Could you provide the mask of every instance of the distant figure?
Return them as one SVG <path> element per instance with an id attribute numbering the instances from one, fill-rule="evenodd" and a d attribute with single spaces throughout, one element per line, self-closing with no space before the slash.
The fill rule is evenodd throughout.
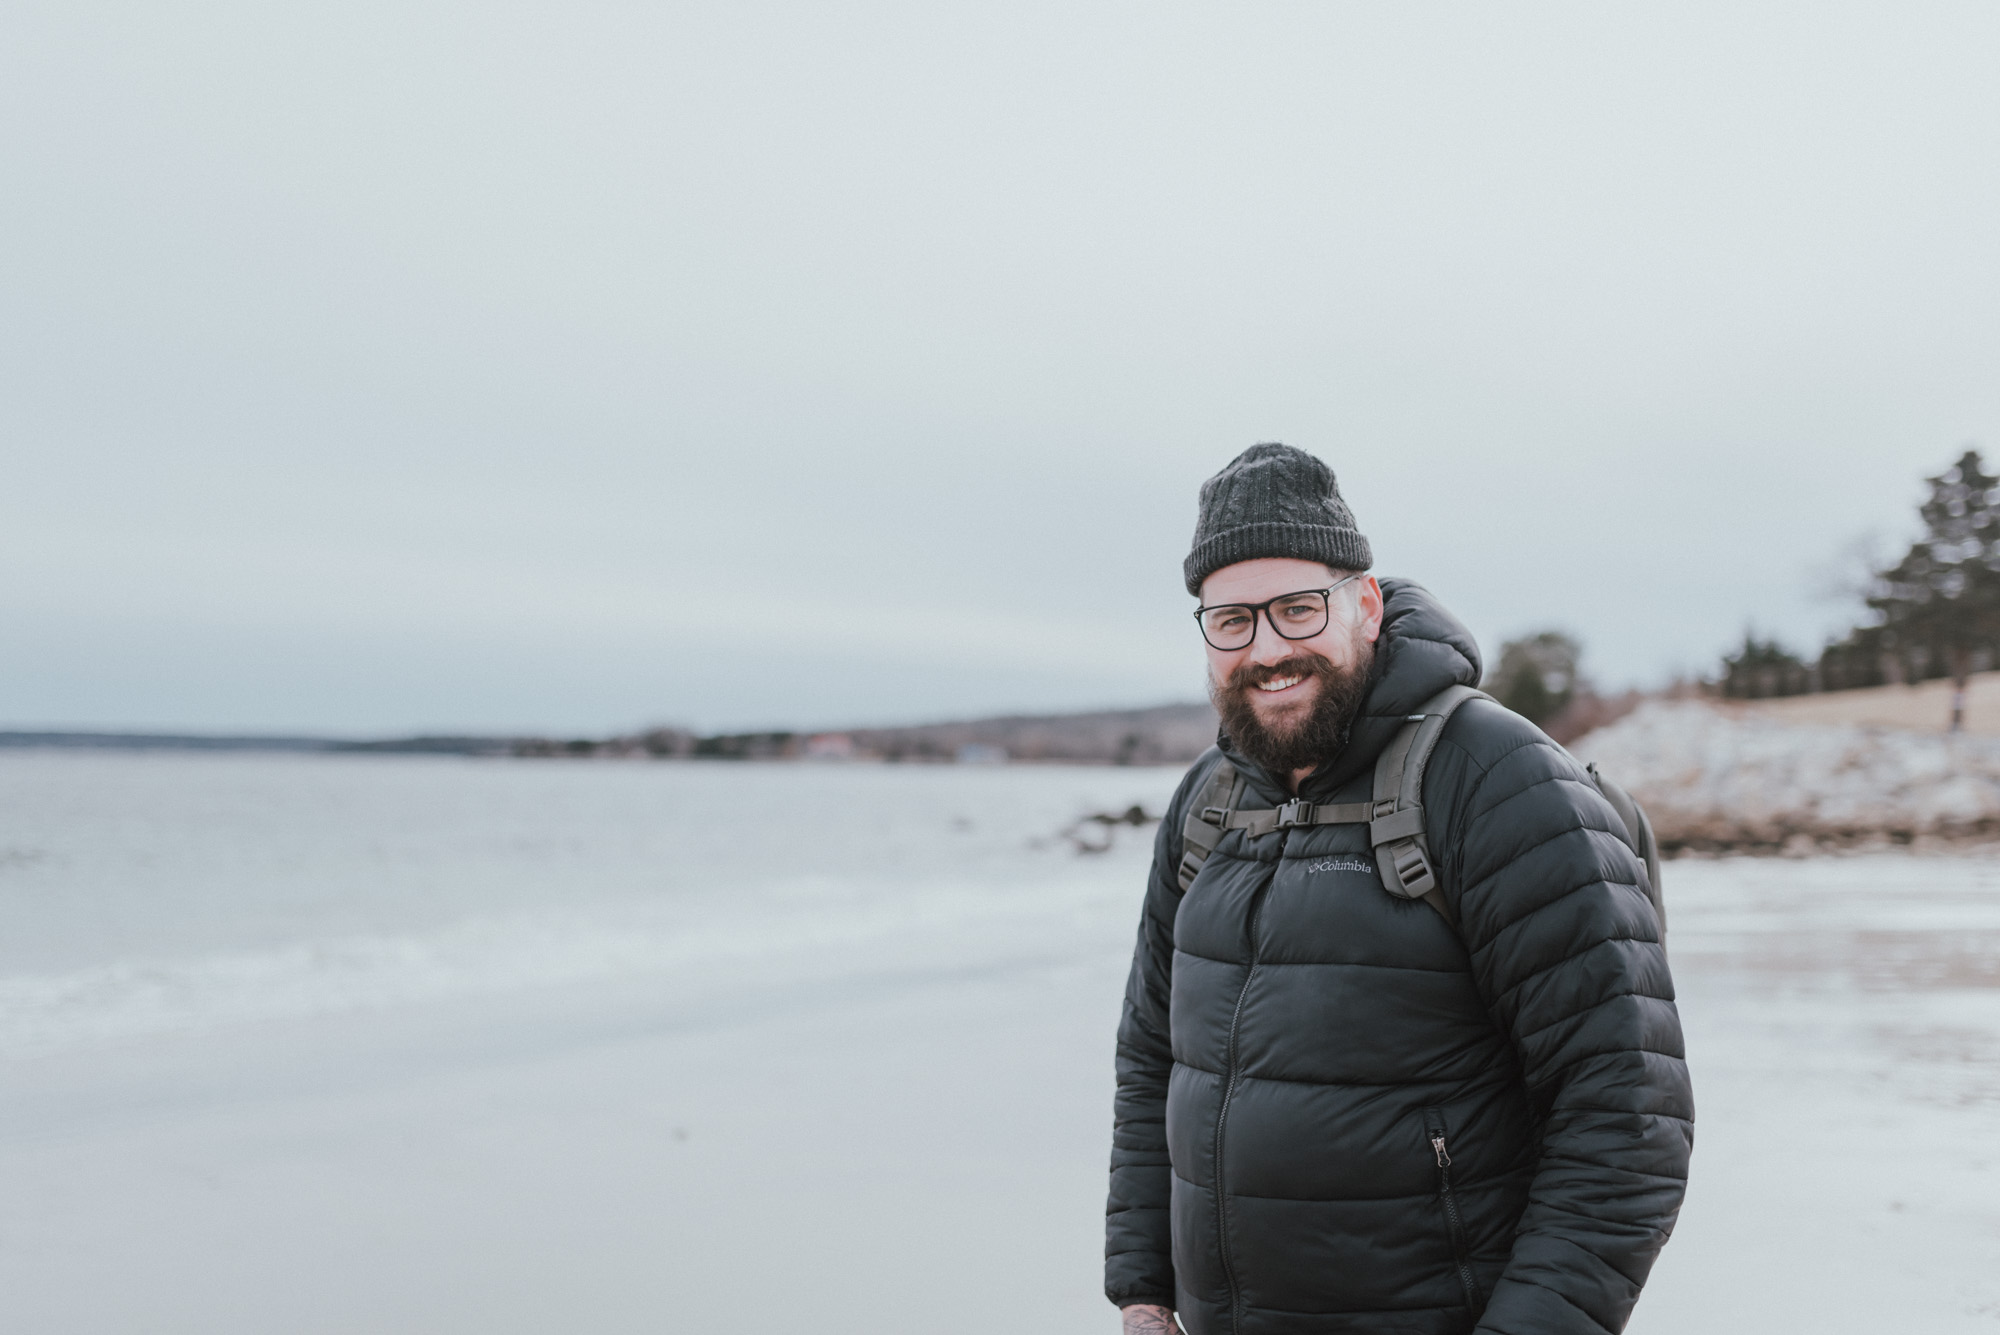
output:
<path id="1" fill-rule="evenodd" d="M 1692 1137 L 1692 1097 L 1660 925 L 1626 829 L 1580 765 L 1529 722 L 1476 693 L 1481 657 L 1469 633 L 1419 584 L 1367 575 L 1373 556 L 1325 463 L 1291 446 L 1257 444 L 1204 484 L 1185 586 L 1194 595 L 1223 735 L 1185 777 L 1160 827 L 1118 1038 L 1118 1088 L 1107 1229 L 1107 1291 L 1127 1331 L 1231 1335 L 1602 1335 L 1623 1329 L 1682 1203 Z"/>

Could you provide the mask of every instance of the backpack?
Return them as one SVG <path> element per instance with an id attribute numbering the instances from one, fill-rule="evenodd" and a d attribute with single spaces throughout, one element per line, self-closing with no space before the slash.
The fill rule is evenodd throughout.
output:
<path id="1" fill-rule="evenodd" d="M 1241 830 L 1256 836 L 1287 828 L 1347 823 L 1367 823 L 1377 869 L 1388 892 L 1400 898 L 1425 900 L 1456 929 L 1455 918 L 1440 892 L 1425 835 L 1421 794 L 1426 765 L 1449 718 L 1466 700 L 1492 698 L 1472 687 L 1456 684 L 1433 697 L 1407 719 L 1376 760 L 1371 802 L 1315 804 L 1295 799 L 1275 809 L 1241 810 L 1247 784 L 1231 762 L 1222 760 L 1191 804 L 1183 828 L 1184 854 L 1178 871 L 1180 890 L 1185 893 L 1227 830 Z M 1660 885 L 1659 848 L 1650 823 L 1639 803 L 1591 764 L 1585 771 L 1623 824 L 1627 842 L 1643 863 L 1645 891 L 1665 937 L 1665 914 Z"/>

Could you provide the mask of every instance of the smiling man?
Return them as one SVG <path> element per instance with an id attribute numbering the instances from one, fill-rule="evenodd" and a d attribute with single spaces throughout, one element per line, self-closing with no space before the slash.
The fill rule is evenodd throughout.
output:
<path id="1" fill-rule="evenodd" d="M 1130 1333 L 1186 1329 L 1194 1335 L 1595 1335 L 1622 1330 L 1680 1207 L 1694 1116 L 1663 938 L 1634 836 L 1583 768 L 1531 724 L 1476 693 L 1480 656 L 1469 634 L 1418 584 L 1367 576 L 1371 553 L 1325 464 L 1294 448 L 1266 443 L 1246 451 L 1202 487 L 1198 525 L 1184 574 L 1197 608 L 1222 735 L 1185 778 L 1160 828 L 1118 1038 L 1118 1092 L 1107 1233 L 1107 1291 Z M 1398 815 L 1375 787 L 1378 756 L 1410 746 L 1412 718 L 1430 716 L 1436 743 L 1417 773 L 1421 803 Z"/>

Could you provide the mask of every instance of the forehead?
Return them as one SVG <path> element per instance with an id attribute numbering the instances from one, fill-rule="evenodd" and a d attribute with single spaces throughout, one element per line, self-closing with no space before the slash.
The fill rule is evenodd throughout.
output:
<path id="1" fill-rule="evenodd" d="M 1226 603 L 1256 603 L 1291 592 L 1328 587 L 1336 578 L 1329 567 L 1320 563 L 1290 558 L 1259 558 L 1224 567 L 1210 574 L 1202 585 L 1201 602 L 1209 606 Z"/>

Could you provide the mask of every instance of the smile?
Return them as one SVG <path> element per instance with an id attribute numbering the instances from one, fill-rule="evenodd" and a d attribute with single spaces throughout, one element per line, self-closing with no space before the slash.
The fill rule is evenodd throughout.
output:
<path id="1" fill-rule="evenodd" d="M 1288 689 L 1302 681 L 1303 677 L 1297 674 L 1274 678 L 1257 683 L 1257 689 L 1269 693 L 1274 693 Z"/>

